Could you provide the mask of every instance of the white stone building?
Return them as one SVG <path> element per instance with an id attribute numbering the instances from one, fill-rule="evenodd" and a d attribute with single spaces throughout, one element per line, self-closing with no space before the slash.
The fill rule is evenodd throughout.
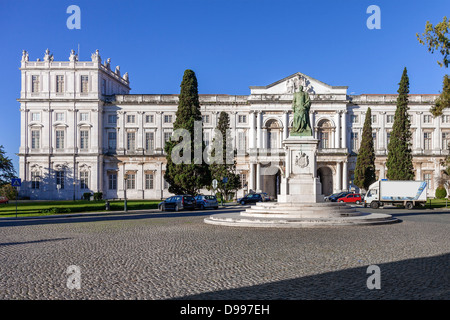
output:
<path id="1" fill-rule="evenodd" d="M 97 50 L 92 56 L 92 61 L 78 61 L 77 55 L 72 50 L 68 61 L 55 61 L 47 49 L 43 60 L 29 61 L 28 53 L 24 50 L 21 63 L 22 82 L 19 102 L 21 114 L 20 177 L 23 182 L 20 194 L 34 199 L 80 199 L 84 192 L 102 192 L 105 199 L 124 198 L 124 188 L 127 187 L 127 199 L 159 199 L 169 196 L 168 187 L 163 178 L 165 166 L 164 142 L 171 137 L 178 100 L 178 94 L 131 94 L 128 74 L 121 75 L 119 66 L 111 71 L 110 58 L 103 63 Z M 266 86 L 251 86 L 249 95 L 199 94 L 203 118 L 204 140 L 211 142 L 220 111 L 229 112 L 231 129 L 235 136 L 232 146 L 238 150 L 237 169 L 244 186 L 238 193 L 238 197 L 251 190 L 264 191 L 276 197 L 283 179 L 285 163 L 283 141 L 288 135 L 293 118 L 291 105 L 293 93 L 300 83 L 310 95 L 312 102 L 310 114 L 315 136 L 320 140 L 317 158 L 317 171 L 325 194 L 353 188 L 353 173 L 367 107 L 372 109 L 373 137 L 375 141 L 377 176 L 385 179 L 387 146 L 396 107 L 396 95 L 388 94 L 348 95 L 346 86 L 331 86 L 301 73 L 297 73 Z M 429 195 L 433 195 L 441 168 L 440 163 L 448 152 L 446 147 L 450 139 L 450 112 L 434 119 L 429 110 L 438 94 L 409 94 L 409 104 L 413 135 L 413 159 L 417 179 L 427 180 L 429 184 Z M 276 170 L 266 170 L 271 165 Z"/>

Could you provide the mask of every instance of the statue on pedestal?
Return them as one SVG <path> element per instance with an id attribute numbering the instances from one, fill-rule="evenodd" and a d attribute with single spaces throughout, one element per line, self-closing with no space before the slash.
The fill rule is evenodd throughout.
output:
<path id="1" fill-rule="evenodd" d="M 309 112 L 311 104 L 311 101 L 308 93 L 303 91 L 303 86 L 299 85 L 299 91 L 294 93 L 293 99 L 292 106 L 294 112 L 294 116 L 293 125 L 289 135 L 298 136 L 312 136 L 312 131 L 309 119 Z"/>

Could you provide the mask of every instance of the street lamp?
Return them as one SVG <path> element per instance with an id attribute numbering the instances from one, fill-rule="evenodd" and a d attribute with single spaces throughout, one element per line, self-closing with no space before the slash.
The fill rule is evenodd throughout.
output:
<path id="1" fill-rule="evenodd" d="M 127 196 L 126 192 L 127 188 L 127 183 L 128 175 L 126 174 L 124 174 L 124 182 L 125 180 L 124 189 L 124 211 L 127 212 Z"/>

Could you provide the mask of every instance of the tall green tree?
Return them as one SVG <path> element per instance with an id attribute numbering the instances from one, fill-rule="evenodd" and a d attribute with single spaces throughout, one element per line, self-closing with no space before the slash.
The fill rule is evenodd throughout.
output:
<path id="1" fill-rule="evenodd" d="M 366 113 L 362 136 L 361 144 L 358 152 L 355 170 L 354 173 L 354 181 L 355 185 L 362 189 L 367 190 L 372 183 L 376 181 L 375 168 L 375 155 L 373 139 L 372 134 L 372 126 L 371 121 L 372 117 L 371 112 L 371 108 L 369 107 Z"/>
<path id="2" fill-rule="evenodd" d="M 387 178 L 391 180 L 414 180 L 414 171 L 412 159 L 411 144 L 411 140 L 412 134 L 410 128 L 411 125 L 408 114 L 408 109 L 409 79 L 406 68 L 405 66 L 399 85 L 397 101 L 397 106 L 394 118 L 393 128 L 391 132 L 390 139 L 388 146 L 388 152 L 386 165 L 387 167 Z"/>
<path id="3" fill-rule="evenodd" d="M 5 151 L 3 145 L 0 145 L 0 186 L 11 183 L 11 179 L 16 177 L 16 172 L 13 165 L 12 160 L 8 157 L 7 156 Z"/>
<path id="4" fill-rule="evenodd" d="M 450 52 L 450 22 L 445 16 L 442 22 L 437 23 L 434 27 L 428 20 L 426 23 L 425 32 L 420 35 L 416 34 L 418 40 L 421 44 L 426 45 L 429 52 L 433 53 L 437 50 L 442 56 L 442 61 L 438 60 L 437 62 L 439 66 L 447 68 L 450 62 L 449 58 Z M 435 105 L 431 107 L 430 111 L 435 117 L 443 115 L 443 110 L 450 107 L 450 84 L 448 75 L 445 75 L 443 81 L 443 88 L 439 98 L 435 101 Z"/>
<path id="5" fill-rule="evenodd" d="M 166 142 L 165 149 L 167 162 L 164 178 L 169 184 L 169 192 L 176 194 L 187 194 L 196 195 L 201 188 L 210 184 L 211 178 L 209 167 L 203 160 L 202 153 L 204 148 L 201 119 L 202 121 L 198 92 L 198 83 L 194 71 L 187 69 L 184 73 L 181 85 L 176 119 L 173 126 L 174 132 L 171 140 Z"/>
<path id="6" fill-rule="evenodd" d="M 222 111 L 219 116 L 216 133 L 219 134 L 221 139 L 214 138 L 212 143 L 213 147 L 212 154 L 213 158 L 217 156 L 221 158 L 211 164 L 211 169 L 212 179 L 216 179 L 218 182 L 217 189 L 227 200 L 229 193 L 241 188 L 240 176 L 236 172 L 236 167 L 235 154 L 232 148 L 230 132 L 230 122 L 228 113 Z M 222 181 L 226 177 L 227 182 Z"/>

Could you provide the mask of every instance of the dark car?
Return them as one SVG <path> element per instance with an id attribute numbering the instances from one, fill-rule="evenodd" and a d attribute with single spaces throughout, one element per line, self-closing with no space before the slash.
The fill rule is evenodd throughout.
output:
<path id="1" fill-rule="evenodd" d="M 333 202 L 337 202 L 338 199 L 344 197 L 352 192 L 341 192 L 339 193 L 334 194 L 330 195 L 327 199 L 329 199 L 327 200 Z"/>
<path id="2" fill-rule="evenodd" d="M 172 210 L 177 211 L 187 209 L 192 209 L 192 210 L 196 208 L 196 201 L 194 197 L 190 195 L 176 195 L 178 196 L 173 196 L 168 198 L 160 203 L 158 207 L 160 211 Z"/>
<path id="3" fill-rule="evenodd" d="M 264 201 L 264 197 L 260 194 L 249 194 L 244 197 L 240 199 L 239 198 L 239 203 L 243 205 L 245 204 L 252 203 L 260 202 Z"/>
<path id="4" fill-rule="evenodd" d="M 196 203 L 197 208 L 203 209 L 210 208 L 218 209 L 219 203 L 218 205 L 218 201 L 216 197 L 212 195 L 199 195 L 195 197 Z"/>

